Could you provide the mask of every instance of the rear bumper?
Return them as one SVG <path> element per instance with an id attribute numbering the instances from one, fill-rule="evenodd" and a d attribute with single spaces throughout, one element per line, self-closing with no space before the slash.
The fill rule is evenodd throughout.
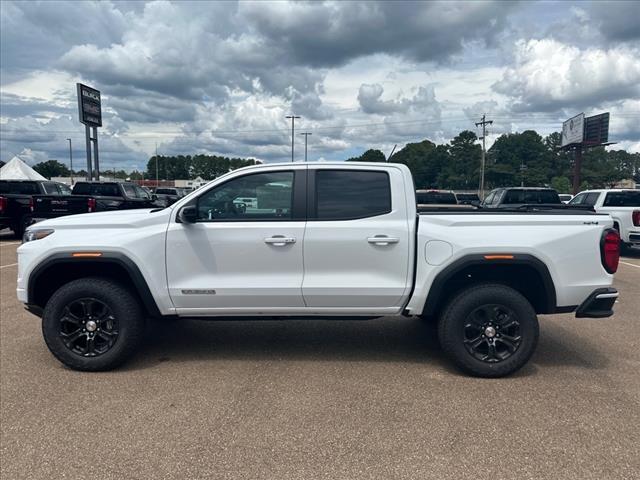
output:
<path id="1" fill-rule="evenodd" d="M 618 297 L 618 292 L 615 288 L 609 287 L 607 288 L 600 288 L 594 291 L 578 308 L 576 312 L 576 318 L 603 318 L 613 316 L 613 307 Z"/>
<path id="2" fill-rule="evenodd" d="M 629 243 L 638 244 L 640 244 L 640 233 L 630 233 L 629 236 Z"/>

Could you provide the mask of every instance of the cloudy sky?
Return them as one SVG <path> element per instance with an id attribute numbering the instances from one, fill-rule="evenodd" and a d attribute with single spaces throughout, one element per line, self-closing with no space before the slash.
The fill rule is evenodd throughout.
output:
<path id="1" fill-rule="evenodd" d="M 473 129 L 483 113 L 494 121 L 487 138 L 532 128 L 544 134 L 559 130 L 563 120 L 578 113 L 611 112 L 610 139 L 629 151 L 640 151 L 640 2 L 380 2 L 170 2 L 166 1 L 38 2 L 1 2 L 1 65 L 0 158 L 6 161 L 16 154 L 32 163 L 52 158 L 68 161 L 67 139 L 71 137 L 78 162 L 84 157 L 84 127 L 78 122 L 75 83 L 80 81 L 102 90 L 104 126 L 100 129 L 101 167 L 142 168 L 157 146 L 160 154 L 190 154 L 205 152 L 275 161 L 290 159 L 290 125 L 284 116 L 293 113 L 302 117 L 296 124 L 296 132 L 309 131 L 309 159 L 343 159 L 376 147 L 388 154 L 393 146 L 426 139 L 444 144 L 463 129 Z M 303 158 L 304 138 L 296 134 L 296 158 Z"/>

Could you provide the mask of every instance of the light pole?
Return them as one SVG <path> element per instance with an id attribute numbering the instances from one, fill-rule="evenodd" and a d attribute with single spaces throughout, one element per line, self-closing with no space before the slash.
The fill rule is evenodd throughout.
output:
<path id="1" fill-rule="evenodd" d="M 299 134 L 305 137 L 305 150 L 304 161 L 307 162 L 307 144 L 308 136 L 313 134 L 310 132 L 304 132 Z"/>
<path id="2" fill-rule="evenodd" d="M 291 135 L 291 158 L 292 164 L 294 161 L 294 129 L 295 119 L 297 119 L 301 118 L 300 116 L 296 116 L 292 114 L 292 115 L 287 116 L 284 118 L 291 119 L 292 134 Z"/>
<path id="3" fill-rule="evenodd" d="M 65 139 L 69 142 L 69 154 L 70 166 L 70 170 L 71 186 L 73 186 L 73 172 L 72 153 L 72 140 L 69 138 Z"/>

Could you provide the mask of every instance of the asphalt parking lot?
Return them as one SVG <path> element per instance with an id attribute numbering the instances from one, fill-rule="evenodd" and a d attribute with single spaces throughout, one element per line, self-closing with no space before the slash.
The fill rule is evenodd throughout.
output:
<path id="1" fill-rule="evenodd" d="M 163 322 L 150 329 L 144 349 L 120 371 L 88 375 L 66 369 L 49 354 L 43 342 L 38 319 L 25 312 L 15 297 L 17 241 L 0 234 L 0 321 L 1 479 L 74 479 L 213 478 L 268 479 L 354 478 L 638 479 L 640 463 L 640 250 L 623 258 L 614 283 L 621 293 L 614 318 L 599 320 L 576 319 L 571 315 L 542 317 L 539 347 L 532 361 L 515 376 L 497 380 L 472 379 L 456 372 L 444 359 L 427 326 L 417 320 L 388 318 L 370 321 L 331 321 Z"/>

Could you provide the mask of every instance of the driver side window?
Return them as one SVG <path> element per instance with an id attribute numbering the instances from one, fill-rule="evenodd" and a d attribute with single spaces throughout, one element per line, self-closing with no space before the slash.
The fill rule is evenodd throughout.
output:
<path id="1" fill-rule="evenodd" d="M 255 221 L 288 220 L 292 218 L 293 191 L 294 171 L 284 171 L 282 172 L 270 172 L 251 174 L 236 178 L 210 190 L 199 197 L 197 203 L 198 221 Z"/>

